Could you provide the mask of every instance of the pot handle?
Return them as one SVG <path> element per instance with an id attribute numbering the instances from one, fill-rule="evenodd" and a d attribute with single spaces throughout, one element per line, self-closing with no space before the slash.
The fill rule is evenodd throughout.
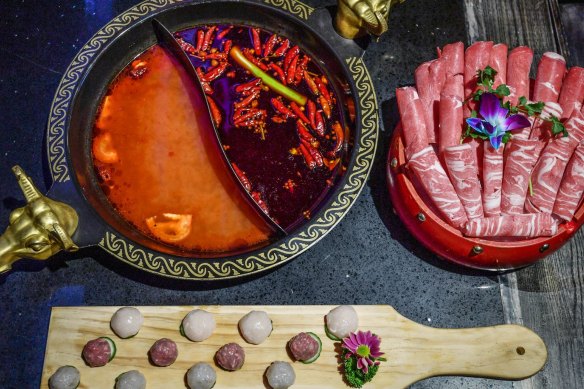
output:
<path id="1" fill-rule="evenodd" d="M 388 30 L 388 19 L 390 10 L 397 2 L 402 3 L 406 0 L 338 0 L 338 7 L 335 19 L 335 28 L 339 34 L 345 38 L 350 39 L 358 38 L 368 33 L 376 36 L 380 36 Z"/>
<path id="2" fill-rule="evenodd" d="M 71 207 L 63 203 L 52 200 L 42 194 L 20 166 L 14 166 L 12 170 L 28 204 L 11 212 L 9 219 L 9 225 L 5 231 L 0 237 L 0 274 L 9 271 L 15 261 L 25 257 L 40 260 L 47 259 L 61 250 L 76 251 L 79 247 L 70 239 L 78 225 L 78 216 L 76 211 Z"/>

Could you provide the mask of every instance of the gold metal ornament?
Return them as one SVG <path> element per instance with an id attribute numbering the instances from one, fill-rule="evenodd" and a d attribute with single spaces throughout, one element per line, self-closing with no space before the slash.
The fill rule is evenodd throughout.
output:
<path id="1" fill-rule="evenodd" d="M 75 210 L 66 204 L 52 200 L 42 195 L 21 167 L 15 165 L 12 169 L 28 204 L 11 212 L 9 219 L 9 225 L 5 231 L 0 237 L 0 273 L 10 270 L 13 263 L 22 258 L 30 258 L 40 260 L 45 260 L 61 250 L 76 251 L 79 247 L 70 239 L 78 224 L 78 216 Z"/>
<path id="2" fill-rule="evenodd" d="M 394 4 L 401 3 L 406 0 L 338 0 L 338 7 L 335 19 L 335 28 L 338 33 L 345 38 L 350 39 L 357 38 L 369 34 L 379 37 L 388 30 L 388 19 L 390 10 Z"/>

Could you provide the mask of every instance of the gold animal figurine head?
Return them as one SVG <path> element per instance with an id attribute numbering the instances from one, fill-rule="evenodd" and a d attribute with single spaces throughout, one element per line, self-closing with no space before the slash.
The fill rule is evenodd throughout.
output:
<path id="1" fill-rule="evenodd" d="M 78 216 L 74 209 L 67 205 L 50 199 L 41 194 L 32 181 L 19 166 L 13 166 L 13 171 L 27 202 L 26 206 L 16 209 L 10 214 L 9 225 L 3 235 L 0 236 L 0 273 L 10 270 L 13 262 L 23 257 L 41 260 L 45 260 L 61 250 L 74 251 L 78 249 L 77 245 L 72 241 L 71 236 L 76 230 L 78 223 Z"/>
<path id="2" fill-rule="evenodd" d="M 378 37 L 388 30 L 388 19 L 390 10 L 393 5 L 406 0 L 338 0 L 338 8 L 335 19 L 335 27 L 338 33 L 345 38 L 352 39 L 360 37 L 369 34 Z"/>

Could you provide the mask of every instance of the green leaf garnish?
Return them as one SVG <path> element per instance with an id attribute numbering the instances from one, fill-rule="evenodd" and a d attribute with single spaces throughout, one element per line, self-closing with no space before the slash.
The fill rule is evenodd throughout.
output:
<path id="1" fill-rule="evenodd" d="M 374 377 L 379 369 L 379 365 L 370 366 L 367 373 L 363 373 L 362 370 L 357 368 L 357 359 L 353 357 L 346 359 L 345 356 L 348 350 L 344 350 L 342 357 L 344 361 L 344 372 L 347 383 L 352 387 L 357 388 L 362 388 L 364 384 L 371 381 Z"/>
<path id="2" fill-rule="evenodd" d="M 510 132 L 506 132 L 503 136 L 502 139 L 502 143 L 505 144 L 512 138 L 512 134 Z"/>
<path id="3" fill-rule="evenodd" d="M 510 90 L 507 85 L 503 84 L 501 84 L 496 88 L 495 93 L 501 97 L 502 96 L 509 96 L 510 94 Z"/>

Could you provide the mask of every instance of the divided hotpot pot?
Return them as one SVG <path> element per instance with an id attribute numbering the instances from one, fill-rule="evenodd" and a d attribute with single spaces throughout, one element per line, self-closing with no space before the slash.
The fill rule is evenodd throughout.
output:
<path id="1" fill-rule="evenodd" d="M 332 230 L 352 206 L 366 182 L 374 157 L 378 135 L 378 120 L 377 101 L 369 74 L 360 56 L 363 52 L 354 41 L 341 38 L 334 31 L 328 10 L 312 8 L 298 1 L 177 1 L 147 0 L 120 15 L 104 27 L 81 49 L 68 68 L 58 87 L 49 116 L 47 134 L 47 155 L 53 184 L 46 197 L 39 193 L 22 170 L 15 168 L 16 176 L 28 202 L 27 207 L 16 210 L 10 215 L 10 225 L 0 240 L 0 271 L 8 271 L 12 262 L 22 257 L 45 259 L 59 250 L 97 245 L 118 259 L 142 270 L 170 277 L 189 280 L 227 279 L 254 274 L 282 264 L 308 249 Z M 354 114 L 347 124 L 350 130 L 350 145 L 346 160 L 346 170 L 309 220 L 260 247 L 254 247 L 242 252 L 194 255 L 185 253 L 145 236 L 119 216 L 100 189 L 93 167 L 91 151 L 92 129 L 99 104 L 109 85 L 119 72 L 138 55 L 157 42 L 152 26 L 152 19 L 159 20 L 172 32 L 204 24 L 227 23 L 258 27 L 289 38 L 321 65 L 337 94 L 347 102 L 346 107 L 354 106 Z"/>

